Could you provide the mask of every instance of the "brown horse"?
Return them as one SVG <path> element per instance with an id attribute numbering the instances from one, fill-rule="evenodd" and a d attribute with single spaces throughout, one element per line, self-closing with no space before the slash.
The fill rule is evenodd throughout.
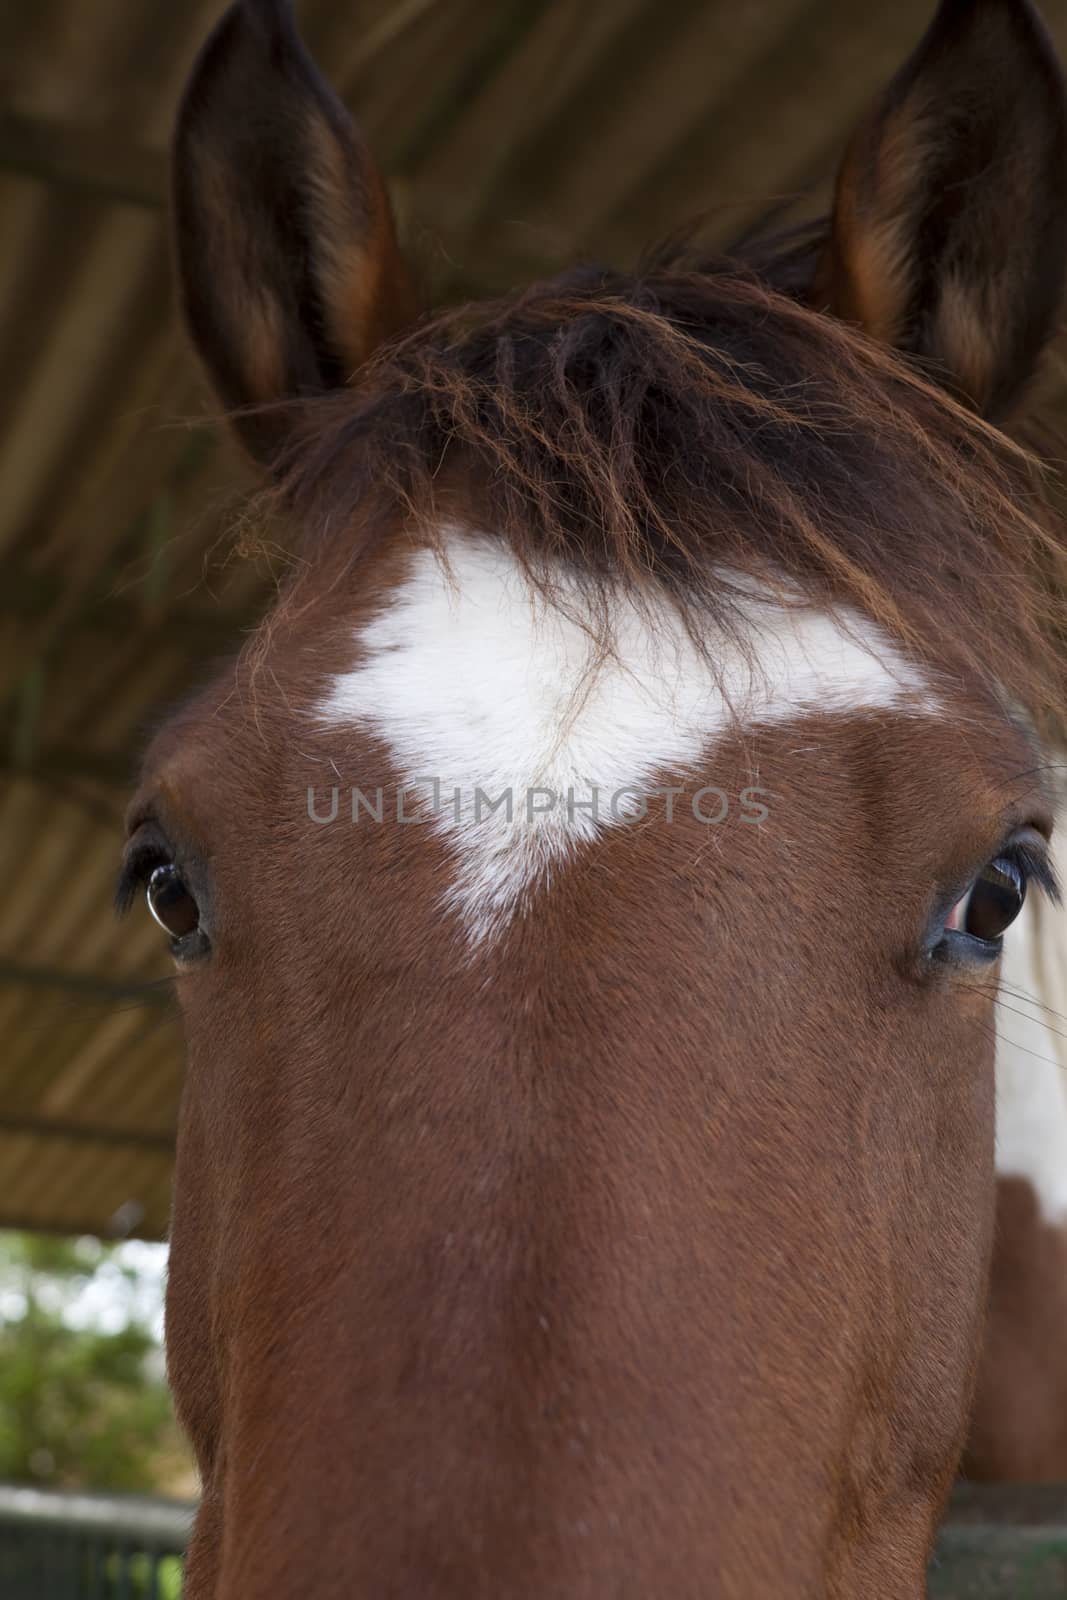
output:
<path id="1" fill-rule="evenodd" d="M 1035 897 L 1025 908 L 1001 964 L 996 1057 L 996 1116 L 997 1220 L 988 1318 L 965 1464 L 966 1473 L 978 1478 L 1067 1482 L 1067 1175 L 1067 907 L 1043 904 Z"/>
<path id="2" fill-rule="evenodd" d="M 199 59 L 180 117 L 175 157 L 177 262 L 192 338 L 299 542 L 294 578 L 239 660 L 155 739 L 131 813 L 120 900 L 141 889 L 172 940 L 188 1042 L 168 1291 L 169 1371 L 204 1479 L 187 1580 L 188 1598 L 527 1597 L 915 1597 L 961 1449 L 977 1369 L 993 1232 L 995 963 L 1025 894 L 1053 893 L 1043 724 L 1062 709 L 1063 562 L 1030 460 L 993 426 L 1010 415 L 1056 322 L 1066 254 L 1067 139 L 1062 81 L 1039 20 L 1023 2 L 950 0 L 850 146 L 828 235 L 709 264 L 663 256 L 635 277 L 583 268 L 506 300 L 418 321 L 378 173 L 277 0 L 246 0 L 228 12 Z"/>

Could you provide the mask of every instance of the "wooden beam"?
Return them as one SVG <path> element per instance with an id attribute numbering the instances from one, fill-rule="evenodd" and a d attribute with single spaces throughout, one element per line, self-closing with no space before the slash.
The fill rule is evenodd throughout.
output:
<path id="1" fill-rule="evenodd" d="M 88 782 L 122 790 L 130 790 L 136 775 L 137 754 L 131 750 L 114 753 L 96 751 L 68 745 L 51 745 L 34 751 L 24 763 L 19 761 L 17 749 L 7 765 L 0 764 L 0 773 L 12 777 L 26 778 L 42 782 L 63 784 L 72 781 Z M 113 817 L 108 818 L 113 822 L 120 817 L 117 809 Z M 68 796 L 82 803 L 84 797 Z"/>
<path id="2" fill-rule="evenodd" d="M 170 980 L 151 980 L 140 982 L 110 980 L 96 974 L 40 966 L 8 959 L 0 959 L 0 983 L 64 992 L 112 1002 L 131 1001 L 147 1007 L 170 1007 L 173 1003 L 173 990 Z"/>
<path id="3" fill-rule="evenodd" d="M 627 260 L 638 249 L 707 214 L 709 226 L 701 239 L 721 249 L 750 231 L 772 204 L 789 205 L 819 176 L 832 176 L 856 122 L 924 32 L 932 8 L 927 0 L 898 0 L 894 6 L 867 9 L 850 0 L 793 0 L 780 10 L 785 27 L 768 31 L 761 48 L 751 52 L 728 81 L 723 81 L 687 134 L 658 152 L 656 160 L 619 194 L 595 235 L 598 250 Z M 590 249 L 594 240 L 586 223 L 579 244 Z"/>
<path id="4" fill-rule="evenodd" d="M 139 631 L 156 638 L 162 628 L 166 635 L 198 655 L 236 651 L 244 632 L 258 620 L 258 607 L 236 614 L 168 607 L 162 599 L 156 607 L 104 591 L 86 595 L 67 625 L 124 639 Z M 31 622 L 48 615 L 63 598 L 67 589 L 62 571 L 36 571 L 10 564 L 5 572 L 1 608 Z"/>
<path id="5" fill-rule="evenodd" d="M 173 1154 L 175 1140 L 172 1134 L 147 1132 L 36 1117 L 0 1115 L 0 1135 L 28 1136 L 35 1138 L 58 1138 L 70 1141 L 157 1151 L 164 1154 Z"/>
<path id="6" fill-rule="evenodd" d="M 83 1217 L 69 1221 L 47 1220 L 13 1211 L 9 1213 L 0 1209 L 0 1229 L 63 1238 L 94 1237 L 106 1243 L 124 1242 L 128 1239 L 159 1242 L 165 1239 L 166 1219 L 159 1221 L 154 1217 L 145 1217 L 128 1231 L 110 1226 L 112 1219 L 90 1218 Z"/>
<path id="7" fill-rule="evenodd" d="M 167 156 L 163 153 L 137 146 L 125 135 L 67 123 L 29 118 L 6 112 L 0 115 L 0 167 L 55 186 L 86 192 L 103 200 L 161 210 L 167 193 Z"/>

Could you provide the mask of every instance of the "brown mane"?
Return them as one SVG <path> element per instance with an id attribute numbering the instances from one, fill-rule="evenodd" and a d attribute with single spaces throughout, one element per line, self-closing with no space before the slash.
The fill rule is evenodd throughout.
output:
<path id="1" fill-rule="evenodd" d="M 851 602 L 923 656 L 1000 685 L 1040 716 L 1061 706 L 1064 682 L 1053 640 L 1064 631 L 1067 557 L 1048 524 L 1043 470 L 1035 458 L 949 395 L 905 358 L 803 303 L 796 293 L 811 246 L 805 238 L 740 259 L 696 265 L 666 253 L 634 277 L 585 267 L 496 302 L 448 310 L 381 350 L 358 384 L 299 403 L 275 491 L 318 548 L 339 547 L 347 563 L 400 516 L 431 538 L 453 520 L 492 532 L 543 582 L 543 558 L 558 558 L 600 580 L 666 586 L 680 603 L 729 628 L 735 595 L 722 570 L 793 586 L 820 603 Z"/>

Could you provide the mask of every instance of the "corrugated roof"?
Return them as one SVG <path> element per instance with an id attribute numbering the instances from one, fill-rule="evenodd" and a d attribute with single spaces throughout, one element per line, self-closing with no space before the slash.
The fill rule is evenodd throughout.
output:
<path id="1" fill-rule="evenodd" d="M 206 399 L 173 317 L 165 223 L 166 143 L 177 96 L 196 48 L 224 6 L 212 0 L 41 0 L 4 9 L 0 58 L 0 529 L 0 760 L 0 1224 L 161 1234 L 166 1224 L 181 1056 L 158 933 L 145 917 L 117 925 L 108 910 L 128 777 L 144 726 L 248 626 L 267 588 L 264 570 L 234 553 L 233 511 L 248 480 L 226 441 L 205 425 Z M 863 6 L 851 0 L 433 0 L 308 0 L 298 8 L 310 44 L 355 111 L 391 181 L 401 222 L 442 295 L 501 289 L 580 257 L 631 261 L 651 239 L 714 205 L 708 235 L 719 240 L 818 209 L 851 123 L 926 26 L 934 0 Z M 1046 0 L 1045 15 L 1067 53 L 1067 0 Z"/>

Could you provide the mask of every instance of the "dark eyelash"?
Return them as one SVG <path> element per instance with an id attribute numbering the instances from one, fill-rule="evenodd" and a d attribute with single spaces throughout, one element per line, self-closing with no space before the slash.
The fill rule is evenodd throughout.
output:
<path id="1" fill-rule="evenodd" d="M 164 848 L 154 841 L 146 841 L 141 845 L 133 847 L 123 864 L 114 891 L 114 905 L 117 913 L 120 917 L 127 913 L 140 892 L 146 885 L 152 871 L 170 859 Z"/>
<path id="2" fill-rule="evenodd" d="M 1001 857 L 1015 863 L 1021 870 L 1025 880 L 1034 882 L 1055 905 L 1062 904 L 1062 895 L 1058 879 L 1045 848 L 1028 839 L 1014 840 L 1000 852 Z"/>

